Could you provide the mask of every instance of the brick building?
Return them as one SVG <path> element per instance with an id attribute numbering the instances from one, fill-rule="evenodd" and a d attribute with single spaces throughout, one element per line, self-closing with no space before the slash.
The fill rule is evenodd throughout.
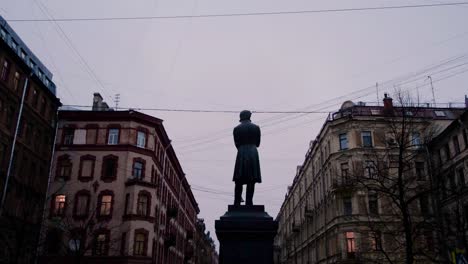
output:
<path id="1" fill-rule="evenodd" d="M 386 263 L 390 260 L 398 262 L 405 258 L 404 238 L 401 233 L 404 225 L 394 202 L 390 199 L 393 195 L 391 187 L 384 194 L 379 183 L 395 181 L 398 177 L 397 173 L 404 163 L 405 170 L 402 175 L 409 190 L 404 194 L 412 197 L 405 205 L 410 213 L 411 222 L 418 231 L 411 235 L 411 241 L 415 242 L 412 249 L 416 259 L 423 262 L 438 252 L 433 250 L 437 233 L 427 228 L 426 223 L 436 223 L 430 208 L 432 203 L 427 195 L 431 187 L 429 160 L 426 145 L 426 135 L 440 132 L 465 111 L 465 107 L 455 108 L 435 108 L 428 105 L 407 106 L 394 104 L 391 98 L 385 97 L 383 106 L 360 103 L 345 102 L 339 111 L 330 115 L 325 122 L 317 137 L 311 142 L 302 165 L 297 167 L 297 173 L 292 184 L 289 188 L 277 218 L 279 222 L 279 230 L 275 242 L 275 262 L 300 264 L 313 263 Z M 402 119 L 412 124 L 405 133 L 402 142 L 408 147 L 404 150 L 407 155 L 400 160 L 398 150 L 401 142 L 395 140 L 392 124 L 400 128 Z"/>
<path id="2" fill-rule="evenodd" d="M 94 94 L 93 111 L 60 111 L 58 135 L 56 142 L 55 167 L 49 192 L 52 201 L 47 205 L 48 218 L 45 224 L 46 233 L 42 260 L 46 263 L 80 258 L 90 263 L 156 263 L 163 264 L 196 263 L 194 255 L 195 249 L 194 240 L 197 234 L 197 216 L 199 209 L 173 148 L 160 119 L 133 110 L 123 111 L 113 111 L 107 107 L 99 94 Z"/>
<path id="3" fill-rule="evenodd" d="M 32 263 L 36 255 L 36 247 L 39 236 L 44 202 L 45 202 L 49 175 L 49 168 L 52 154 L 56 123 L 56 113 L 60 103 L 55 94 L 56 88 L 50 72 L 33 53 L 0 15 L 0 192 L 2 199 L 0 211 L 0 263 Z M 17 139 L 13 138 L 17 129 Z M 15 154 L 11 158 L 12 148 Z M 8 177 L 8 168 L 11 172 Z"/>

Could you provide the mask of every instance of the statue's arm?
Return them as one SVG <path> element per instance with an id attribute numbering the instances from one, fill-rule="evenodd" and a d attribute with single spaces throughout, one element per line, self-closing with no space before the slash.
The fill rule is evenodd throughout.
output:
<path id="1" fill-rule="evenodd" d="M 238 132 L 237 134 L 235 129 L 234 128 L 233 133 L 234 141 L 236 148 L 239 148 L 240 142 L 239 144 L 239 139 Z"/>
<path id="2" fill-rule="evenodd" d="M 260 146 L 261 136 L 261 131 L 259 127 L 257 127 L 257 133 L 256 146 L 258 147 Z"/>

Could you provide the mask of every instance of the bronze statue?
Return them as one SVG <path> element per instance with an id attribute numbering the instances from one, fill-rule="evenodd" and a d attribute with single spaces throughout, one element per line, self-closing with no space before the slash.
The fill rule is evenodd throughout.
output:
<path id="1" fill-rule="evenodd" d="M 255 183 L 261 183 L 261 177 L 259 157 L 257 147 L 259 147 L 260 143 L 261 134 L 259 126 L 258 126 L 251 122 L 250 118 L 252 113 L 247 110 L 245 110 L 240 113 L 240 124 L 234 128 L 233 133 L 235 145 L 238 150 L 236 160 L 233 179 L 235 183 L 235 196 L 234 205 L 240 205 L 243 187 L 244 183 L 247 185 L 246 194 L 246 205 L 253 205 L 253 198 Z"/>

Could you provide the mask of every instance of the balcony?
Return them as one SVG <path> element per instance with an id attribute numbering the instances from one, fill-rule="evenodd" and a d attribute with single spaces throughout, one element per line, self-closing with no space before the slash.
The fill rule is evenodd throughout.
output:
<path id="1" fill-rule="evenodd" d="M 357 183 L 350 179 L 333 179 L 332 183 L 332 187 L 333 191 L 348 191 L 354 189 Z"/>

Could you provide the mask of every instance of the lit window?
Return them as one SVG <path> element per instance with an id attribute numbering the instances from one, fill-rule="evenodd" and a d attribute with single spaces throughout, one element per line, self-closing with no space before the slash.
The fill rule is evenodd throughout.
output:
<path id="1" fill-rule="evenodd" d="M 138 161 L 135 161 L 133 167 L 133 177 L 136 179 L 140 179 L 140 181 L 143 177 L 143 168 L 144 166 L 142 162 Z"/>
<path id="2" fill-rule="evenodd" d="M 53 214 L 55 216 L 63 216 L 65 212 L 66 196 L 64 195 L 58 195 L 56 196 L 55 197 L 54 203 Z"/>
<path id="3" fill-rule="evenodd" d="M 101 196 L 100 204 L 100 208 L 99 212 L 100 216 L 109 216 L 111 215 L 112 203 L 112 195 L 105 195 Z"/>
<path id="4" fill-rule="evenodd" d="M 347 134 L 345 133 L 339 135 L 340 146 L 340 150 L 344 150 L 348 149 L 348 143 Z"/>
<path id="5" fill-rule="evenodd" d="M 445 112 L 440 110 L 437 110 L 435 111 L 434 112 L 437 117 L 445 117 L 446 116 Z"/>
<path id="6" fill-rule="evenodd" d="M 119 129 L 117 128 L 111 128 L 113 129 L 109 129 L 108 136 L 108 144 L 111 145 L 115 145 L 119 143 Z"/>
<path id="7" fill-rule="evenodd" d="M 145 148 L 146 144 L 146 133 L 141 131 L 138 131 L 137 134 L 137 147 L 144 148 Z"/>
<path id="8" fill-rule="evenodd" d="M 109 242 L 108 235 L 101 233 L 102 234 L 97 234 L 95 238 L 94 253 L 96 255 L 102 256 L 108 254 L 109 244 Z"/>
<path id="9" fill-rule="evenodd" d="M 146 235 L 142 233 L 137 233 L 135 234 L 134 245 L 134 255 L 143 256 L 147 255 L 146 254 L 145 249 L 146 238 Z"/>
<path id="10" fill-rule="evenodd" d="M 360 134 L 362 135 L 362 139 L 363 147 L 371 147 L 373 146 L 372 141 L 372 133 L 369 131 L 364 131 Z"/>
<path id="11" fill-rule="evenodd" d="M 355 240 L 354 232 L 346 232 L 345 234 L 346 238 L 347 252 L 348 257 L 351 258 L 355 256 L 356 249 Z"/>

